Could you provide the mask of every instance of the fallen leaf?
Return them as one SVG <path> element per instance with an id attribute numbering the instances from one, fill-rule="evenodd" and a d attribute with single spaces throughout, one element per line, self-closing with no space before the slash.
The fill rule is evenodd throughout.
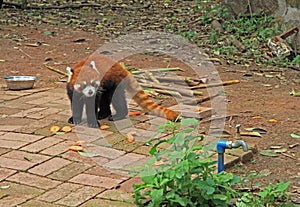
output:
<path id="1" fill-rule="evenodd" d="M 85 38 L 80 38 L 72 41 L 76 43 L 87 41 L 86 40 Z"/>
<path id="2" fill-rule="evenodd" d="M 54 133 L 57 135 L 62 135 L 66 133 L 64 132 L 59 132 L 61 131 Z"/>
<path id="3" fill-rule="evenodd" d="M 279 155 L 272 150 L 263 150 L 258 153 L 264 156 L 275 157 L 276 157 Z"/>
<path id="4" fill-rule="evenodd" d="M 135 141 L 134 135 L 135 137 L 136 133 L 137 132 L 132 131 L 134 132 L 128 132 L 126 135 L 126 141 L 132 143 Z"/>
<path id="5" fill-rule="evenodd" d="M 110 126 L 106 125 L 101 125 L 100 128 L 101 130 L 105 130 L 110 128 Z"/>
<path id="6" fill-rule="evenodd" d="M 79 146 L 73 146 L 69 147 L 69 150 L 76 152 L 82 151 L 85 149 L 83 147 Z"/>
<path id="7" fill-rule="evenodd" d="M 3 114 L 2 116 L 1 114 L 1 118 L 5 119 L 6 118 L 9 116 L 7 114 Z"/>
<path id="8" fill-rule="evenodd" d="M 39 42 L 35 42 L 37 43 L 26 43 L 25 46 L 33 47 L 37 47 L 41 45 L 41 43 Z"/>
<path id="9" fill-rule="evenodd" d="M 262 84 L 263 87 L 272 87 L 272 85 L 270 84 Z"/>
<path id="10" fill-rule="evenodd" d="M 90 153 L 79 151 L 78 152 L 79 154 L 84 157 L 96 157 L 101 155 L 98 154 Z"/>
<path id="11" fill-rule="evenodd" d="M 281 149 L 283 147 L 279 145 L 273 145 L 275 146 L 270 146 L 270 149 Z"/>
<path id="12" fill-rule="evenodd" d="M 264 129 L 260 128 L 246 128 L 245 130 L 253 132 L 257 132 L 261 134 L 265 134 L 268 132 Z"/>
<path id="13" fill-rule="evenodd" d="M 287 149 L 286 148 L 283 148 L 279 149 L 275 149 L 274 152 L 277 153 L 283 153 L 287 151 Z"/>
<path id="14" fill-rule="evenodd" d="M 60 127 L 58 126 L 51 126 L 50 129 L 50 133 L 55 133 L 59 131 L 60 129 Z"/>
<path id="15" fill-rule="evenodd" d="M 257 115 L 259 116 L 253 116 L 252 119 L 261 119 L 261 116 Z"/>
<path id="16" fill-rule="evenodd" d="M 294 96 L 295 97 L 300 97 L 300 92 L 296 92 L 293 88 L 292 91 L 291 90 L 290 95 Z"/>
<path id="17" fill-rule="evenodd" d="M 127 115 L 132 116 L 138 116 L 142 114 L 140 111 L 135 111 L 133 112 L 131 111 L 127 113 L 129 114 Z"/>
<path id="18" fill-rule="evenodd" d="M 74 145 L 77 146 L 85 147 L 87 144 L 87 142 L 85 141 L 76 141 Z"/>
<path id="19" fill-rule="evenodd" d="M 70 126 L 64 126 L 61 130 L 62 132 L 66 132 L 67 133 L 72 131 L 72 127 Z"/>
<path id="20" fill-rule="evenodd" d="M 294 133 L 293 133 L 289 135 L 293 138 L 295 138 L 299 139 L 300 137 L 300 135 L 298 135 Z"/>
<path id="21" fill-rule="evenodd" d="M 269 119 L 268 122 L 271 123 L 278 123 L 278 120 L 274 119 Z"/>
<path id="22" fill-rule="evenodd" d="M 268 78 L 273 78 L 274 76 L 269 74 L 265 74 L 265 77 Z"/>
<path id="23" fill-rule="evenodd" d="M 6 186 L 0 186 L 0 189 L 7 189 L 11 187 L 8 185 L 4 185 Z"/>
<path id="24" fill-rule="evenodd" d="M 5 62 L 7 60 L 0 59 L 0 62 Z"/>
<path id="25" fill-rule="evenodd" d="M 299 145 L 298 143 L 294 144 L 289 145 L 289 148 L 293 148 Z"/>
<path id="26" fill-rule="evenodd" d="M 261 137 L 261 134 L 258 132 L 255 131 L 251 132 L 244 132 L 240 133 L 242 137 L 243 136 L 247 136 L 256 137 Z"/>
<path id="27" fill-rule="evenodd" d="M 25 156 L 24 159 L 28 161 L 32 161 L 32 158 Z"/>

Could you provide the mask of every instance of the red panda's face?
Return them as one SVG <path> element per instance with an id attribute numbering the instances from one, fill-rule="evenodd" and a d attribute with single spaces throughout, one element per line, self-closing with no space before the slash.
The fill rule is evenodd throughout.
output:
<path id="1" fill-rule="evenodd" d="M 90 80 L 90 82 L 83 81 L 82 83 L 76 83 L 74 86 L 74 90 L 80 93 L 84 93 L 82 94 L 86 97 L 94 97 L 92 96 L 96 95 L 97 91 L 100 86 L 100 81 L 98 80 Z"/>
<path id="2" fill-rule="evenodd" d="M 96 95 L 98 89 L 99 89 L 101 82 L 99 76 L 99 72 L 96 67 L 94 61 L 85 61 L 81 64 L 78 64 L 72 69 L 68 67 L 67 70 L 69 74 L 69 79 L 72 85 L 73 85 L 74 91 L 81 93 L 86 97 L 92 97 Z M 72 82 L 73 79 L 73 84 Z"/>

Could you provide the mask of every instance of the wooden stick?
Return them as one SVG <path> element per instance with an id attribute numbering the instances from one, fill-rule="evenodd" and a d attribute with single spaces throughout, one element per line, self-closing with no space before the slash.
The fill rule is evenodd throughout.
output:
<path id="1" fill-rule="evenodd" d="M 68 73 L 60 70 L 56 68 L 50 67 L 52 66 L 45 65 L 47 68 L 53 71 L 63 75 L 66 76 L 68 76 Z"/>
<path id="2" fill-rule="evenodd" d="M 179 93 L 175 91 L 171 91 L 159 89 L 153 89 L 155 92 L 167 95 L 170 95 L 175 97 L 182 98 L 182 95 Z"/>
<path id="3" fill-rule="evenodd" d="M 202 92 L 200 91 L 193 91 L 189 89 L 180 89 L 173 87 L 162 85 L 155 85 L 148 83 L 140 83 L 140 85 L 145 87 L 152 88 L 161 89 L 166 90 L 175 91 L 181 94 L 182 95 L 188 96 L 191 97 L 195 95 L 202 95 Z"/>
<path id="4" fill-rule="evenodd" d="M 145 71 L 145 74 L 147 78 L 151 79 L 154 83 L 159 84 L 160 84 L 159 80 L 149 71 Z"/>
<path id="5" fill-rule="evenodd" d="M 189 88 L 194 89 L 199 89 L 212 87 L 223 86 L 234 84 L 240 83 L 240 80 L 230 80 L 228 81 L 224 81 L 220 83 L 219 83 L 203 84 L 191 87 Z"/>
<path id="6" fill-rule="evenodd" d="M 172 71 L 176 71 L 181 70 L 182 72 L 182 69 L 178 67 L 173 67 L 175 68 L 164 68 L 150 69 L 147 71 L 154 72 L 161 72 Z M 146 70 L 136 70 L 138 71 L 133 71 L 130 73 L 135 74 L 146 72 L 144 71 Z"/>

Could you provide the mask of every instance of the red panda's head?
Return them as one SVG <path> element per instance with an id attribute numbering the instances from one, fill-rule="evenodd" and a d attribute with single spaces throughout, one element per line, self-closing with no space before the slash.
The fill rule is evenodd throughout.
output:
<path id="1" fill-rule="evenodd" d="M 81 93 L 86 97 L 91 97 L 95 96 L 101 84 L 99 71 L 97 69 L 94 61 L 90 61 L 86 59 L 85 59 L 75 65 L 72 69 L 68 67 L 67 66 L 67 70 L 69 74 L 68 82 L 70 83 L 71 89 L 79 93 Z"/>

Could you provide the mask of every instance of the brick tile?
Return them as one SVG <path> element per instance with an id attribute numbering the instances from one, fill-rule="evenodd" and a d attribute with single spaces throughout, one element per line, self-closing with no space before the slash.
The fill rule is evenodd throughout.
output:
<path id="1" fill-rule="evenodd" d="M 15 117 L 22 118 L 30 115 L 31 114 L 41 111 L 45 110 L 46 109 L 48 108 L 34 107 L 36 108 L 31 108 L 20 112 L 9 116 L 11 117 Z"/>
<path id="2" fill-rule="evenodd" d="M 145 144 L 143 143 L 145 142 L 141 142 L 137 140 L 136 141 L 131 143 L 125 140 L 121 140 L 123 141 L 119 142 L 114 145 L 113 146 L 114 149 L 123 150 L 121 151 L 131 152 L 136 149 Z"/>
<path id="3" fill-rule="evenodd" d="M 66 181 L 74 177 L 92 167 L 93 166 L 83 163 L 74 162 L 62 168 L 55 172 L 54 172 L 48 176 L 50 178 L 62 181 Z"/>
<path id="4" fill-rule="evenodd" d="M 32 113 L 25 117 L 35 119 L 41 119 L 47 117 L 52 114 L 55 114 L 61 111 L 60 109 L 51 108 L 47 108 L 47 109 L 33 113 Z"/>
<path id="5" fill-rule="evenodd" d="M 71 193 L 83 187 L 84 186 L 76 184 L 68 183 L 64 183 L 60 185 L 59 185 L 52 189 L 46 192 L 38 197 L 37 196 L 37 200 L 46 201 L 52 203 L 53 203 L 67 196 Z"/>
<path id="6" fill-rule="evenodd" d="M 73 132 L 76 133 L 81 134 L 94 136 L 95 138 L 99 138 L 104 137 L 108 132 L 109 134 L 109 131 L 103 130 L 101 130 L 97 128 L 90 128 L 86 126 L 78 125 L 77 125 L 73 128 Z"/>
<path id="7" fill-rule="evenodd" d="M 45 191 L 40 189 L 39 189 L 25 185 L 9 182 L 1 182 L 0 185 L 3 186 L 11 186 L 7 189 L 1 190 L 1 194 L 0 192 L 1 197 L 0 206 L 2 207 L 6 207 L 17 206 L 27 200 L 37 196 L 43 193 Z"/>
<path id="8" fill-rule="evenodd" d="M 135 184 L 143 184 L 143 183 L 140 177 L 136 176 L 134 177 L 129 179 L 121 184 L 120 188 L 117 190 L 123 191 L 121 192 L 126 192 L 130 193 L 134 191 L 133 186 Z"/>
<path id="9" fill-rule="evenodd" d="M 90 146 L 89 144 L 88 152 L 90 153 L 94 153 L 100 156 L 111 159 L 114 159 L 121 156 L 125 154 L 125 152 L 123 151 L 118 150 L 108 147 L 104 147 L 96 145 L 91 144 Z"/>
<path id="10" fill-rule="evenodd" d="M 0 155 L 4 154 L 12 150 L 9 149 L 0 147 Z"/>
<path id="11" fill-rule="evenodd" d="M 53 120 L 43 119 L 39 120 L 35 120 L 31 119 L 33 120 L 27 125 L 23 127 L 16 130 L 16 132 L 25 133 L 33 133 L 37 130 L 54 124 L 55 122 Z"/>
<path id="12" fill-rule="evenodd" d="M 234 149 L 231 149 L 226 151 L 226 154 L 233 155 L 231 156 L 236 156 L 240 158 L 241 162 L 245 163 L 249 161 L 253 158 L 253 154 L 252 150 L 248 150 L 247 152 L 244 152 L 242 148 L 238 148 Z"/>
<path id="13" fill-rule="evenodd" d="M 48 103 L 54 100 L 54 97 L 53 95 L 51 96 L 47 96 L 40 98 L 34 99 L 26 102 L 24 103 L 35 105 L 39 105 L 43 104 Z M 55 99 L 59 99 L 59 97 L 56 97 Z"/>
<path id="14" fill-rule="evenodd" d="M 0 167 L 12 169 L 21 170 L 25 171 L 26 170 L 33 166 L 34 164 L 30 162 L 24 160 L 24 161 L 19 160 L 15 159 L 8 158 L 1 156 L 0 159 Z"/>
<path id="15" fill-rule="evenodd" d="M 48 137 L 43 139 L 26 146 L 21 149 L 24 150 L 32 152 L 37 152 L 41 151 L 58 143 L 62 141 L 63 140 L 52 137 Z"/>
<path id="16" fill-rule="evenodd" d="M 115 169 L 112 169 L 106 168 L 101 165 L 97 165 L 85 171 L 85 173 L 93 175 L 102 176 L 111 178 L 115 179 L 126 180 L 131 177 L 128 173 L 127 171 L 123 171 Z"/>
<path id="17" fill-rule="evenodd" d="M 0 131 L 11 132 L 12 132 L 24 126 L 20 125 L 0 125 Z"/>
<path id="18" fill-rule="evenodd" d="M 1 181 L 14 174 L 18 171 L 4 168 L 0 168 L 0 181 Z"/>
<path id="19" fill-rule="evenodd" d="M 80 206 L 83 207 L 101 207 L 99 206 L 104 207 L 133 207 L 137 206 L 132 203 L 129 203 L 117 201 L 113 201 L 102 199 L 92 199 L 82 205 Z"/>
<path id="20" fill-rule="evenodd" d="M 72 162 L 65 159 L 56 157 L 52 159 L 45 162 L 41 164 L 36 166 L 28 171 L 31 173 L 36 174 L 43 176 L 45 176 L 52 173 L 52 172 L 56 171 L 61 168 L 65 166 L 70 164 Z"/>
<path id="21" fill-rule="evenodd" d="M 114 189 L 112 190 L 107 190 L 97 196 L 97 198 L 103 198 L 103 199 L 119 201 L 133 203 L 134 199 L 133 198 L 133 193 L 130 193 L 119 190 Z"/>
<path id="22" fill-rule="evenodd" d="M 10 132 L 8 133 L 7 133 L 0 137 L 1 143 L 1 147 L 2 145 L 2 141 L 5 140 L 10 141 L 14 141 L 28 143 L 34 142 L 44 137 L 42 136 L 27 134 L 23 134 L 11 132 Z"/>
<path id="23" fill-rule="evenodd" d="M 24 184 L 42 189 L 50 189 L 55 187 L 60 184 L 61 184 L 61 182 L 52 180 L 44 177 L 42 177 L 35 175 L 30 174 L 28 173 L 20 172 L 6 179 L 9 181 L 11 181 L 19 183 Z"/>
<path id="24" fill-rule="evenodd" d="M 44 155 L 42 155 L 34 153 L 30 153 L 25 151 L 14 150 L 7 153 L 6 154 L 2 156 L 4 157 L 14 159 L 21 160 L 19 161 L 24 161 L 32 163 L 34 165 L 45 161 L 51 158 L 51 157 Z M 27 157 L 28 159 L 29 157 L 30 161 L 26 160 Z"/>
<path id="25" fill-rule="evenodd" d="M 61 205 L 53 204 L 46 202 L 35 200 L 31 200 L 27 202 L 22 204 L 21 206 L 24 207 L 64 207 Z"/>
<path id="26" fill-rule="evenodd" d="M 54 156 L 57 155 L 62 154 L 67 151 L 69 150 L 67 149 L 75 143 L 72 141 L 63 141 L 65 142 L 61 142 L 53 146 L 51 146 L 40 152 L 42 154 L 50 155 Z"/>
<path id="27" fill-rule="evenodd" d="M 139 161 L 146 158 L 147 157 L 139 154 L 131 153 L 130 153 L 123 156 L 113 160 L 108 163 L 107 163 L 103 166 L 106 167 L 116 169 L 121 169 L 128 168 L 128 167 L 133 165 Z"/>
<path id="28" fill-rule="evenodd" d="M 87 174 L 80 174 L 69 180 L 71 182 L 79 184 L 92 186 L 97 187 L 102 187 L 108 189 L 110 189 L 118 185 L 123 181 L 119 179 L 113 179 L 108 177 L 104 177 Z"/>
<path id="29" fill-rule="evenodd" d="M 83 203 L 87 201 L 96 195 L 102 192 L 103 190 L 103 188 L 98 188 L 86 186 L 85 186 L 71 193 L 67 196 L 60 200 L 55 203 L 58 204 L 69 206 L 78 206 Z"/>

